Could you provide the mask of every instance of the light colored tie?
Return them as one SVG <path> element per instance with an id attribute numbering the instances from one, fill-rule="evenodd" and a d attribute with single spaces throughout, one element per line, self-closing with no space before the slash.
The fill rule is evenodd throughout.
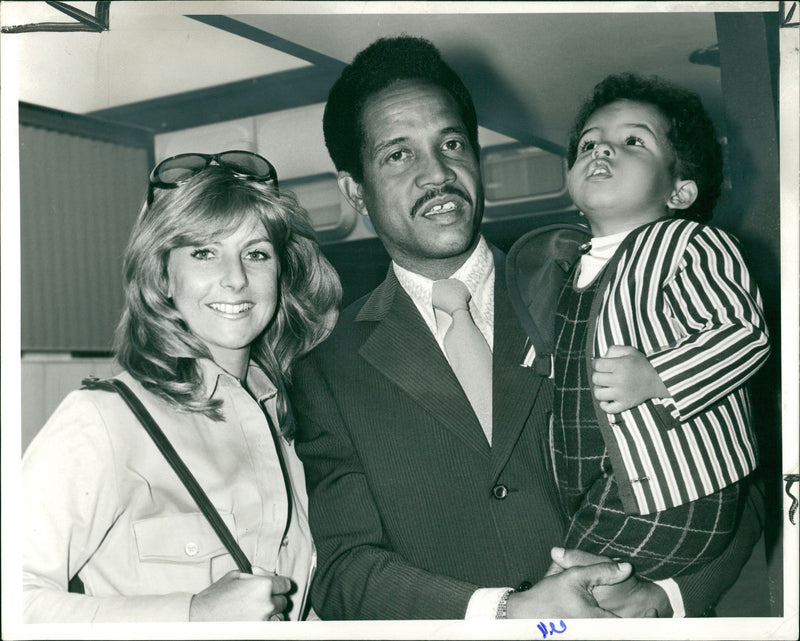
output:
<path id="1" fill-rule="evenodd" d="M 490 445 L 492 440 L 492 352 L 483 335 L 476 325 L 469 310 L 470 293 L 465 284 L 455 279 L 447 279 L 433 282 L 432 301 L 434 308 L 446 313 L 453 319 L 444 337 L 445 352 L 451 366 L 478 418 Z"/>

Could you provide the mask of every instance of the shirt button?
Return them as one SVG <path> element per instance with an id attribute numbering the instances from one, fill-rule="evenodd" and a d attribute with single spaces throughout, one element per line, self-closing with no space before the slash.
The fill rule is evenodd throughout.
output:
<path id="1" fill-rule="evenodd" d="M 197 555 L 199 551 L 199 546 L 194 542 L 189 542 L 185 544 L 184 551 L 186 555 L 191 557 Z"/>
<path id="2" fill-rule="evenodd" d="M 281 546 L 285 547 L 288 546 L 289 542 L 288 536 L 287 538 L 284 538 L 281 543 Z"/>
<path id="3" fill-rule="evenodd" d="M 517 589 L 517 592 L 523 592 L 528 590 L 532 588 L 532 584 L 530 581 L 526 580 L 521 583 Z"/>
<path id="4" fill-rule="evenodd" d="M 508 489 L 505 485 L 499 484 L 492 489 L 492 494 L 496 499 L 501 500 L 505 499 L 508 494 Z"/>

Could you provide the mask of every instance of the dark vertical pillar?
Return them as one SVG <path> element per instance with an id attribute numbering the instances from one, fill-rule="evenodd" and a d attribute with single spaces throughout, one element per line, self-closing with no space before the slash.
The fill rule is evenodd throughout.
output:
<path id="1" fill-rule="evenodd" d="M 746 259 L 762 293 L 773 345 L 770 360 L 752 381 L 755 428 L 759 435 L 762 461 L 761 474 L 765 484 L 767 507 L 765 538 L 768 571 L 773 615 L 780 615 L 782 609 L 781 490 L 780 345 L 780 199 L 778 97 L 778 13 L 716 13 L 716 18 L 728 145 L 726 164 L 726 185 L 713 221 L 740 238 Z"/>

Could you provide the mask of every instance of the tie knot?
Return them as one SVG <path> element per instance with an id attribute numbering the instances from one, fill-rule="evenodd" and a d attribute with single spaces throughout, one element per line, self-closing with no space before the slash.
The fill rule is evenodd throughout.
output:
<path id="1" fill-rule="evenodd" d="M 432 295 L 432 303 L 434 307 L 443 311 L 452 316 L 454 312 L 460 309 L 464 309 L 469 310 L 468 305 L 471 295 L 466 285 L 457 279 L 446 279 L 433 282 Z"/>

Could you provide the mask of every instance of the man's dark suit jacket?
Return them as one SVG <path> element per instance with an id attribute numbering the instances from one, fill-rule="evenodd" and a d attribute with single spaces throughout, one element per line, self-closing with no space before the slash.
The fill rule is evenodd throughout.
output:
<path id="1" fill-rule="evenodd" d="M 318 570 L 312 589 L 312 604 L 322 619 L 463 619 L 469 599 L 477 587 L 516 587 L 539 580 L 550 564 L 549 549 L 561 543 L 565 526 L 552 474 L 548 433 L 552 388 L 549 380 L 522 366 L 528 342 L 513 312 L 505 284 L 503 254 L 495 250 L 495 278 L 493 444 L 489 446 L 468 401 L 431 332 L 390 268 L 386 280 L 373 292 L 344 310 L 332 335 L 297 365 L 291 396 L 298 428 L 296 448 L 305 466 L 310 502 L 310 521 L 318 552 Z M 695 597 L 686 610 L 707 607 L 707 593 L 721 592 L 709 577 L 702 577 L 684 593 Z M 753 541 L 738 565 L 743 565 Z"/>

